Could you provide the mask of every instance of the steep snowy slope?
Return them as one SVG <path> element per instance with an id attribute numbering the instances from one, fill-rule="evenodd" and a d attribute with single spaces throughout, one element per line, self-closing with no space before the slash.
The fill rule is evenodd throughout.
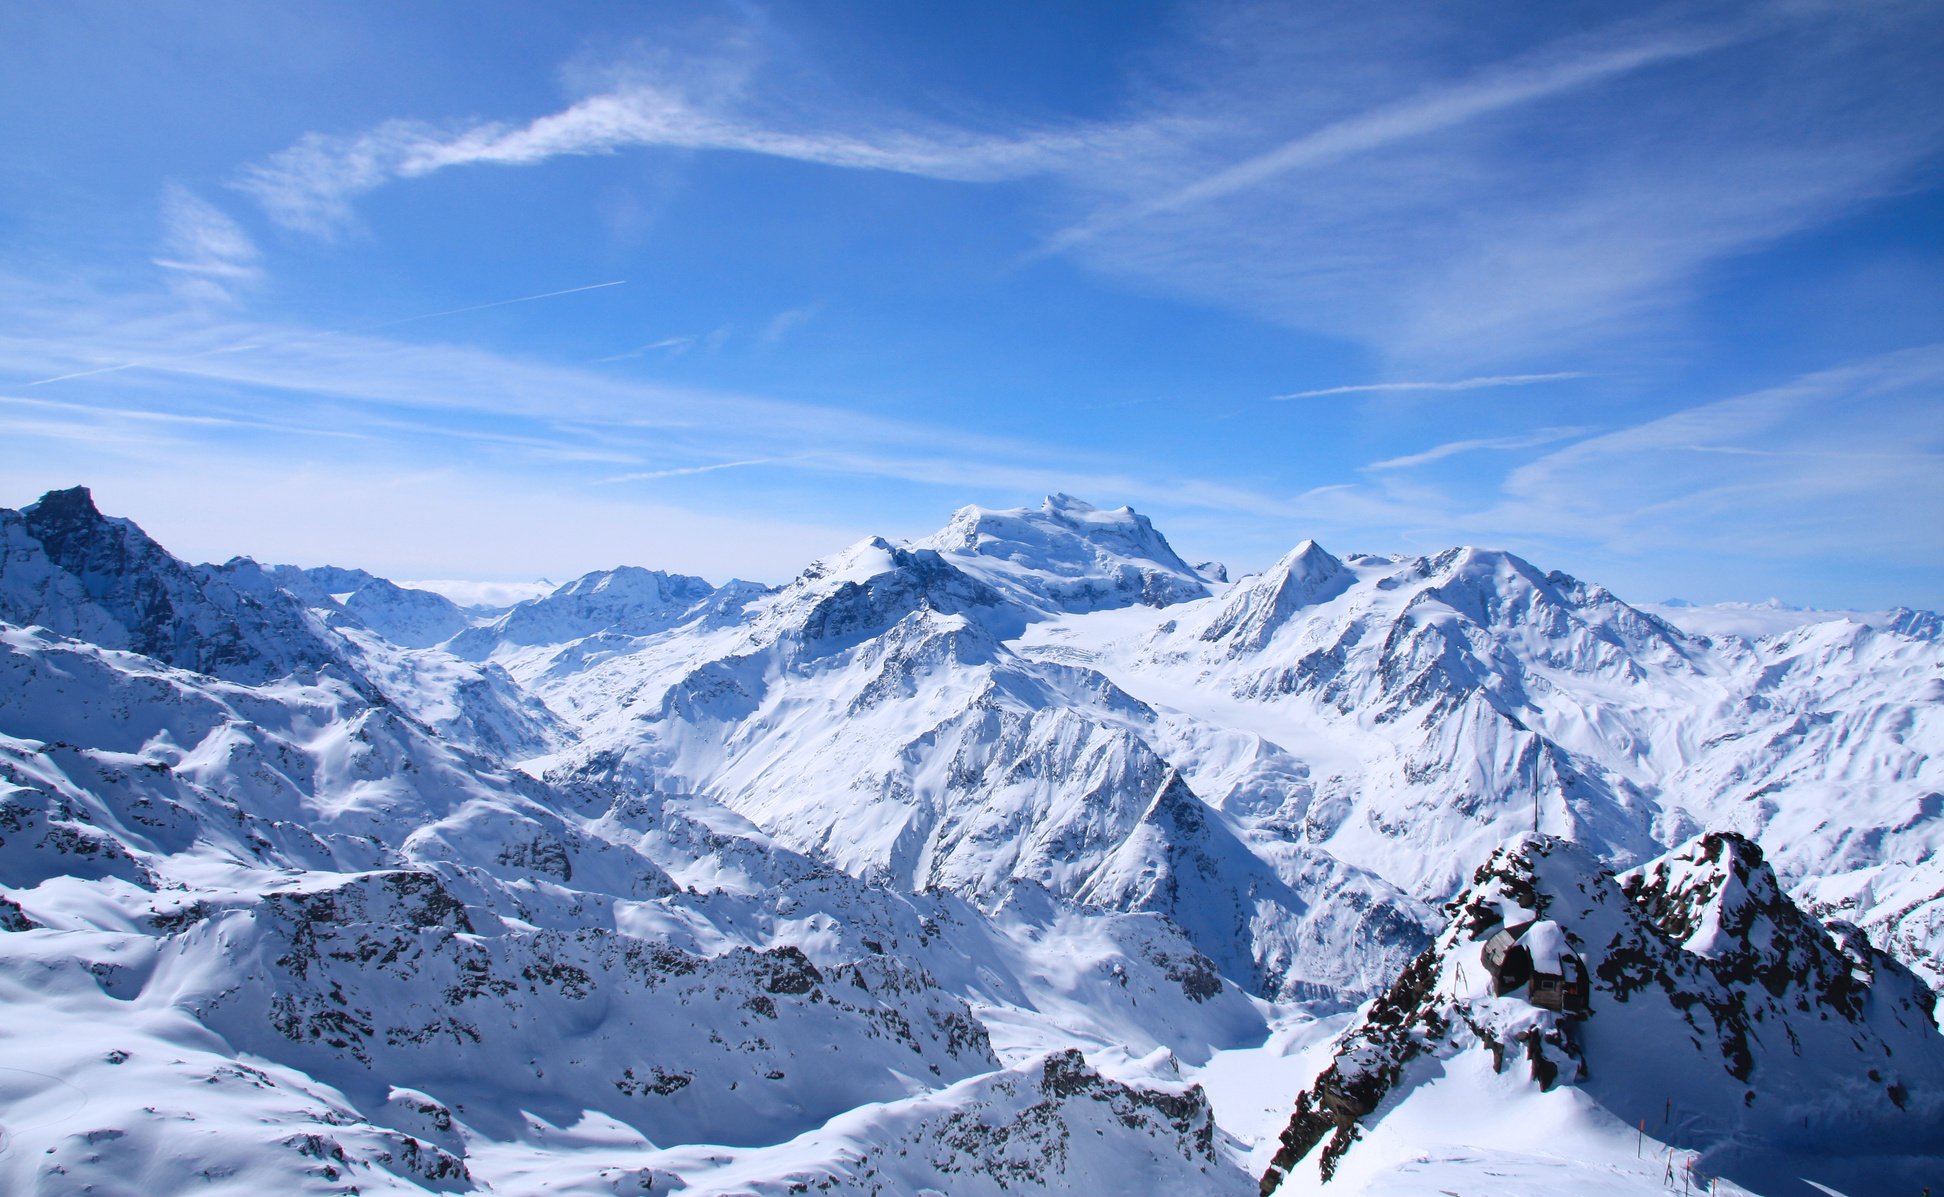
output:
<path id="1" fill-rule="evenodd" d="M 1764 1194 L 1914 1191 L 1944 1158 L 1944 1041 L 1932 1019 L 1932 997 L 1909 972 L 1853 935 L 1839 941 L 1785 899 L 1755 845 L 1734 835 L 1709 835 L 1618 879 L 1575 845 L 1550 837 L 1526 837 L 1492 857 L 1451 907 L 1452 924 L 1338 1043 L 1335 1059 L 1302 1095 L 1265 1178 L 1263 1192 L 1402 1192 L 1489 1187 L 1498 1192 L 1664 1193 L 1667 1175 L 1703 1188 L 1715 1176 Z M 1560 959 L 1574 952 L 1589 972 L 1590 1006 L 1582 1016 L 1537 1005 L 1542 974 L 1572 969 Z M 1508 929 L 1532 948 L 1524 961 L 1494 966 L 1494 940 Z"/>
<path id="2" fill-rule="evenodd" d="M 1840 911 L 1937 981 L 1944 884 L 1937 853 L 1944 774 L 1944 645 L 1889 628 L 1826 620 L 1753 642 L 1692 636 L 1593 587 L 1502 553 L 1458 549 L 1429 558 L 1336 558 L 1307 542 L 1269 571 L 1213 599 L 1171 608 L 1159 619 L 1131 610 L 1036 623 L 1015 646 L 1030 658 L 1095 669 L 1156 712 L 1155 749 L 1179 766 L 1197 793 L 1235 820 L 1249 844 L 1303 843 L 1427 898 L 1449 895 L 1463 880 L 1458 868 L 1522 829 L 1569 836 L 1617 865 L 1638 861 L 1708 826 L 1760 837 L 1786 883 L 1820 910 Z"/>
<path id="3" fill-rule="evenodd" d="M 1754 644 L 1736 663 L 1745 688 L 1745 715 L 1716 725 L 1693 759 L 1665 781 L 1663 800 L 1676 827 L 1732 829 L 1763 842 L 1784 882 L 1819 915 L 1857 922 L 1881 946 L 1895 951 L 1937 986 L 1944 980 L 1944 750 L 1944 644 L 1845 621 L 1824 622 Z"/>
<path id="4" fill-rule="evenodd" d="M 1546 576 L 1511 555 L 1467 549 L 1409 561 L 1365 557 L 1343 562 L 1307 541 L 1263 576 L 1242 582 L 1219 603 L 1186 608 L 1142 639 L 1077 621 L 1065 628 L 1067 653 L 1092 648 L 1111 677 L 1164 679 L 1198 722 L 1227 722 L 1234 706 L 1253 709 L 1252 725 L 1293 752 L 1306 767 L 1307 785 L 1284 793 L 1281 809 L 1267 809 L 1260 793 L 1243 795 L 1252 816 L 1429 895 L 1455 889 L 1460 865 L 1534 822 L 1617 856 L 1652 851 L 1651 815 L 1634 776 L 1576 751 L 1604 736 L 1611 694 L 1652 676 L 1652 701 L 1678 712 L 1718 701 L 1679 634 L 1601 592 L 1559 575 Z M 1235 790 L 1207 795 L 1226 809 Z"/>
<path id="5" fill-rule="evenodd" d="M 1462 884 L 1461 863 L 1532 827 L 1579 840 L 1616 865 L 1640 860 L 1707 826 L 1762 836 L 1788 885 L 1929 969 L 1943 941 L 1935 844 L 1942 647 L 1906 631 L 1824 621 L 1766 641 L 1694 636 L 1597 588 L 1500 552 L 1461 548 L 1426 558 L 1337 557 L 1306 541 L 1268 572 L 1233 585 L 1207 582 L 1140 516 L 1054 496 L 1037 508 L 965 511 L 917 546 L 864 541 L 775 592 L 626 571 L 590 578 L 460 639 L 507 669 L 584 738 L 550 765 L 561 775 L 619 776 L 718 798 L 794 847 L 861 875 L 979 895 L 1020 876 L 1099 903 L 1175 914 L 1229 973 L 1269 993 L 1370 992 L 1423 942 L 1413 898 L 1441 900 Z M 1163 785 L 1172 773 L 1197 805 Z"/>
<path id="6" fill-rule="evenodd" d="M 344 609 L 360 623 L 393 644 L 407 648 L 428 648 L 442 643 L 470 627 L 470 621 L 450 600 L 431 592 L 403 588 L 383 579 L 376 579 L 350 593 L 342 602 Z"/>
<path id="7" fill-rule="evenodd" d="M 272 601 L 288 595 L 306 604 L 314 621 L 322 626 L 337 656 L 402 710 L 453 741 L 501 760 L 517 760 L 554 750 L 572 739 L 571 729 L 495 664 L 468 661 L 449 652 L 445 643 L 472 623 L 450 600 L 430 592 L 405 588 L 358 570 L 329 567 L 260 566 L 247 558 L 236 558 L 217 569 L 236 588 Z"/>
<path id="8" fill-rule="evenodd" d="M 615 778 L 706 795 L 739 811 L 785 843 L 854 873 L 908 888 L 938 886 L 986 900 L 1019 878 L 1110 908 L 1171 914 L 1230 976 L 1266 992 L 1369 992 L 1424 942 L 1417 904 L 1383 883 L 1303 845 L 1256 856 L 1184 784 L 1154 745 L 1155 714 L 1094 671 L 1023 658 L 1008 645 L 1059 596 L 1088 610 L 1163 590 L 1156 577 L 1204 588 L 1137 516 L 1083 521 L 1051 501 L 1043 512 L 961 512 L 964 552 L 898 547 L 874 538 L 813 566 L 790 585 L 733 606 L 707 603 L 693 622 L 663 635 L 603 641 L 601 655 L 586 655 L 588 640 L 553 651 L 527 680 L 560 714 L 579 724 L 581 741 L 554 763 L 550 778 Z M 1085 539 L 1101 530 L 1105 575 L 1077 572 L 1097 551 Z M 1143 571 L 1126 554 L 1144 547 L 1158 554 Z M 971 532 L 997 526 L 1012 539 Z"/>
<path id="9" fill-rule="evenodd" d="M 1046 1154 L 1078 1134 L 1136 1174 L 1199 1176 L 1215 1191 L 1241 1177 L 1211 1150 L 1207 1108 L 1198 1093 L 1110 1085 L 1077 1063 L 1004 1074 L 973 1001 L 1001 1028 L 1016 1060 L 1075 1043 L 1200 1056 L 1262 1033 L 1261 1017 L 1171 926 L 1152 916 L 1089 913 L 1028 892 L 1015 895 L 1000 922 L 957 900 L 899 895 L 832 872 L 763 841 L 720 808 L 590 785 L 565 793 L 446 743 L 331 677 L 246 687 L 31 630 L 0 626 L 0 984 L 9 1067 L 0 1071 L 0 1186 L 10 1191 L 295 1191 L 330 1181 L 377 1191 L 451 1191 L 581 1167 L 543 1128 L 599 1128 L 606 1156 L 649 1156 L 688 1141 L 770 1148 L 804 1135 L 840 1143 L 845 1110 L 886 1101 L 885 1134 L 946 1163 L 978 1146 L 975 1131 L 1008 1110 L 1015 1129 L 999 1137 L 1051 1192 L 1081 1183 Z M 703 1184 L 730 1160 L 716 1147 L 640 1173 Z M 738 1179 L 801 1170 L 802 1152 L 736 1154 Z"/>

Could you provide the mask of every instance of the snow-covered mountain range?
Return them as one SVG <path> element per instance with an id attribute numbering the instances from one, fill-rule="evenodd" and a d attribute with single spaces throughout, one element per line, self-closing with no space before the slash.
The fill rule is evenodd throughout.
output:
<path id="1" fill-rule="evenodd" d="M 1310 1146 L 1333 1134 L 1331 1163 L 1375 1186 L 1441 1102 L 1503 1102 L 1599 1134 L 1631 1126 L 1644 1099 L 1615 1055 L 1631 1040 L 1680 1059 L 1732 1040 L 1731 1085 L 1689 1060 L 1649 1141 L 1765 1193 L 1846 1154 L 1902 1178 L 1944 1146 L 1897 1128 L 1937 1126 L 1944 1056 L 1924 985 L 1944 982 L 1944 646 L 1929 612 L 1710 622 L 1706 609 L 1646 608 L 1499 551 L 1338 558 L 1310 541 L 1251 578 L 1184 561 L 1145 517 L 1056 495 L 1037 508 L 962 511 L 921 542 L 860 541 L 775 588 L 618 567 L 505 609 L 470 609 L 352 568 L 184 564 L 76 487 L 0 517 L 0 979 L 10 1063 L 0 1066 L 0 1187 L 19 1192 L 312 1191 L 795 1192 L 1252 1191 L 1271 1162 L 1288 1185 L 1324 1183 Z M 1571 1027 L 1456 980 L 1483 906 L 1502 899 L 1549 918 L 1597 962 L 1594 1010 Z M 1384 1076 L 1378 1099 L 1304 1140 L 1346 1052 Z M 1569 1058 L 1544 1083 L 1474 1059 L 1533 1031 Z M 1479 1151 L 1519 1152 L 1512 1115 L 1478 1122 Z M 1858 1127 L 1852 1141 L 1792 1135 L 1802 1116 Z"/>

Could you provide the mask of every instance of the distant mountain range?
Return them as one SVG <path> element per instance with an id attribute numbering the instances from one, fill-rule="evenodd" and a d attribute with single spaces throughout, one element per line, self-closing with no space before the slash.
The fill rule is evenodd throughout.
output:
<path id="1" fill-rule="evenodd" d="M 351 568 L 186 564 L 76 488 L 0 516 L 0 956 L 0 986 L 15 1041 L 0 1077 L 0 1187 L 23 1192 L 171 1190 L 691 1192 L 1252 1192 L 1272 1186 L 1420 1184 L 1379 1162 L 1432 1142 L 1437 1177 L 1465 1175 L 1462 1144 L 1517 1156 L 1535 1191 L 1592 1191 L 1546 1171 L 1543 1135 L 1482 1113 L 1460 1138 L 1425 1136 L 1441 1103 L 1542 1113 L 1591 1160 L 1617 1153 L 1614 1126 L 1750 1191 L 1785 1193 L 1838 1158 L 1896 1184 L 1944 1156 L 1944 1052 L 1926 987 L 1944 982 L 1944 647 L 1934 613 L 1726 620 L 1706 608 L 1642 607 L 1504 552 L 1460 547 L 1427 557 L 1336 556 L 1310 541 L 1253 577 L 1183 560 L 1144 516 L 1055 495 L 1035 509 L 965 509 L 920 542 L 861 541 L 774 588 L 622 566 L 506 608 L 470 607 Z M 1593 966 L 1594 1006 L 1578 1019 L 1478 988 L 1485 910 L 1551 919 Z M 1671 1062 L 1658 1125 L 1635 1052 Z M 1511 1043 L 1537 1043 L 1547 1068 L 1506 1066 Z M 1663 1180 L 1613 1163 L 1613 1193 Z M 1801 1118 L 1849 1137 L 1796 1133 Z"/>

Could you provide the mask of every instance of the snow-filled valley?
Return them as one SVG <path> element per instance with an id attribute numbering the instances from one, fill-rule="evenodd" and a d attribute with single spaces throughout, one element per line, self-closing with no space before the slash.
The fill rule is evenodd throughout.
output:
<path id="1" fill-rule="evenodd" d="M 1944 983 L 1944 645 L 1936 615 L 1646 607 L 1500 551 L 1460 547 L 1428 557 L 1337 556 L 1307 540 L 1258 576 L 1188 564 L 1143 516 L 1060 496 L 1011 512 L 967 508 L 920 542 L 860 541 L 776 588 L 621 566 L 508 607 L 470 607 L 351 568 L 184 563 L 76 487 L 0 518 L 0 1191 L 26 1193 L 1482 1193 L 1914 1193 L 1944 1169 L 1944 1046 L 1930 989 Z M 1540 987 L 1556 974 L 1576 996 L 1554 1010 Z"/>

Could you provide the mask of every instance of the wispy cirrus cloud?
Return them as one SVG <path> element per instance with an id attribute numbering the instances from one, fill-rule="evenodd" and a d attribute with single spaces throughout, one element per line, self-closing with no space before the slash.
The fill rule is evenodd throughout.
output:
<path id="1" fill-rule="evenodd" d="M 363 326 L 356 331 L 371 332 L 423 321 L 583 293 L 627 285 L 624 279 L 582 285 L 512 298 L 502 299 L 394 319 Z"/>
<path id="2" fill-rule="evenodd" d="M 1438 381 L 1396 381 L 1376 383 L 1342 385 L 1269 396 L 1273 400 L 1293 400 L 1333 396 L 1401 392 L 1454 392 L 1580 379 L 1588 376 L 1581 372 L 1556 372 L 1536 374 L 1483 376 L 1465 379 Z"/>
<path id="3" fill-rule="evenodd" d="M 929 424 L 760 395 L 631 379 L 459 345 L 403 341 L 377 333 L 322 331 L 231 319 L 216 324 L 151 303 L 81 297 L 73 303 L 91 318 L 71 321 L 63 304 L 0 305 L 0 377 L 109 359 L 114 365 L 62 370 L 38 381 L 51 392 L 76 388 L 32 413 L 49 437 L 81 445 L 104 423 L 142 420 L 204 430 L 197 458 L 212 459 L 217 443 L 287 433 L 282 450 L 308 460 L 321 451 L 302 430 L 311 427 L 355 429 L 377 453 L 429 461 L 488 461 L 546 476 L 550 465 L 571 471 L 574 485 L 701 477 L 771 464 L 832 479 L 961 488 L 1003 495 L 1065 490 L 1228 510 L 1289 511 L 1276 497 L 1237 486 L 1136 469 L 1104 453 L 992 434 L 960 425 Z M 178 459 L 196 438 L 180 431 L 167 446 L 132 440 L 135 448 Z M 573 467 L 597 463 L 655 467 L 589 475 Z M 280 427 L 248 417 L 274 395 Z M 100 375 L 114 372 L 112 392 Z"/>
<path id="4" fill-rule="evenodd" d="M 328 236 L 351 224 L 354 200 L 386 184 L 465 166 L 528 166 L 563 156 L 605 155 L 626 149 L 654 148 L 740 152 L 850 169 L 881 171 L 968 182 L 987 182 L 1046 172 L 1064 156 L 1096 147 L 1109 130 L 1087 129 L 995 135 L 922 125 L 855 132 L 826 129 L 791 131 L 696 101 L 670 84 L 636 80 L 520 125 L 487 121 L 450 127 L 398 119 L 354 135 L 309 134 L 287 149 L 242 170 L 234 185 L 256 198 L 275 221 L 294 229 Z"/>
<path id="5" fill-rule="evenodd" d="M 42 386 L 133 370 L 178 370 L 198 359 L 215 355 L 253 352 L 267 347 L 259 343 L 265 336 L 304 339 L 365 334 L 434 319 L 625 285 L 624 279 L 487 302 L 387 320 L 353 329 L 316 332 L 266 332 L 260 327 L 243 339 L 186 352 L 157 353 L 153 356 L 90 366 L 28 381 L 27 386 Z M 195 341 L 207 342 L 208 328 L 198 328 L 191 335 Z"/>
<path id="6" fill-rule="evenodd" d="M 1401 470 L 1475 452 L 1493 450 L 1506 451 L 1537 447 L 1584 435 L 1584 428 L 1554 428 L 1540 430 L 1530 434 L 1487 438 L 1464 439 L 1447 442 L 1419 452 L 1390 458 L 1371 463 L 1362 468 L 1367 471 Z"/>
<path id="7" fill-rule="evenodd" d="M 1057 489 L 1133 502 L 1194 542 L 1250 546 L 1237 563 L 1269 559 L 1301 535 L 1349 548 L 1434 548 L 1460 542 L 1501 544 L 1641 594 L 1671 593 L 1684 563 L 1715 555 L 1748 572 L 1768 562 L 1814 560 L 1821 571 L 1870 575 L 1943 552 L 1944 438 L 1944 346 L 1873 358 L 1748 395 L 1709 400 L 1590 437 L 1571 427 L 1457 440 L 1286 490 L 1244 480 L 1171 473 L 1166 464 L 756 396 L 638 382 L 472 349 L 230 321 L 204 326 L 177 305 L 87 302 L 86 335 L 57 311 L 23 309 L 16 298 L 0 303 L 0 374 L 68 365 L 105 355 L 162 363 L 0 401 L 0 421 L 17 453 L 10 479 L 23 490 L 93 480 L 164 533 L 175 519 L 186 551 L 246 522 L 264 551 L 301 559 L 455 571 L 467 559 L 558 573 L 630 560 L 775 578 L 844 539 L 837 518 L 823 532 L 783 531 L 774 514 L 815 477 L 868 494 L 897 520 L 992 496 L 1008 502 Z M 372 525 L 317 519 L 326 539 L 299 553 L 315 493 L 353 493 Z M 1542 449 L 1509 465 L 1449 477 L 1409 468 L 1460 454 Z M 665 480 L 695 511 L 600 482 Z M 236 352 L 167 357 L 161 347 L 215 341 L 256 346 Z M 194 505 L 167 497 L 189 459 L 202 465 Z M 509 520 L 490 543 L 479 535 L 480 510 Z M 851 529 L 916 534 L 878 514 Z M 697 529 L 738 537 L 733 552 Z M 606 537 L 609 528 L 630 529 L 627 546 Z M 695 490 L 732 473 L 735 485 Z"/>
<path id="8" fill-rule="evenodd" d="M 824 301 L 820 300 L 782 311 L 769 320 L 762 330 L 759 340 L 766 347 L 774 347 L 817 316 L 824 306 Z"/>
<path id="9" fill-rule="evenodd" d="M 171 287 L 188 299 L 223 302 L 235 298 L 237 292 L 258 283 L 263 275 L 260 251 L 242 227 L 228 215 L 178 183 L 165 187 L 160 208 L 164 230 L 163 253 L 151 261 L 171 274 Z"/>
<path id="10" fill-rule="evenodd" d="M 1436 6 L 1312 6 L 1295 18 L 1273 6 L 1236 5 L 1201 15 L 1215 30 L 1161 70 L 1129 76 L 1124 105 L 1110 117 L 1047 123 L 995 120 L 993 130 L 956 125 L 803 87 L 751 60 L 729 70 L 673 59 L 614 73 L 561 109 L 523 121 L 389 121 L 359 133 L 311 135 L 241 170 L 233 180 L 283 226 L 328 235 L 353 224 L 357 199 L 378 188 L 470 166 L 531 166 L 565 157 L 662 149 L 752 154 L 836 168 L 979 184 L 1035 179 L 1038 213 L 1066 213 L 1025 262 L 1054 253 L 1139 288 L 1238 310 L 1364 345 L 1401 370 L 1525 364 L 1540 351 L 1606 343 L 1677 314 L 1707 267 L 1835 219 L 1899 188 L 1915 166 L 1944 147 L 1944 90 L 1934 79 L 1944 26 L 1924 5 L 1852 6 L 1803 2 L 1666 6 L 1590 28 L 1516 7 L 1455 24 Z"/>
<path id="11" fill-rule="evenodd" d="M 1500 501 L 1478 517 L 1494 525 L 1554 536 L 1594 540 L 1616 548 L 1639 552 L 1670 543 L 1744 555 L 1944 553 L 1944 367 L 1944 344 L 1881 355 L 1809 374 L 1775 387 L 1694 405 L 1664 416 L 1565 445 L 1507 473 Z"/>
<path id="12" fill-rule="evenodd" d="M 1926 7 L 1805 5 L 1662 6 L 1646 16 L 1547 39 L 1533 9 L 1511 8 L 1454 26 L 1429 9 L 1320 8 L 1279 29 L 1263 9 L 1241 9 L 1187 86 L 1157 93 L 1148 105 L 1220 113 L 1222 136 L 1150 141 L 1145 158 L 1079 162 L 1065 175 L 1079 210 L 1044 247 L 1139 287 L 1244 311 L 1367 346 L 1394 369 L 1443 370 L 1516 363 L 1655 331 L 1664 340 L 1708 267 L 1849 214 L 1897 190 L 1944 146 L 1944 91 L 1933 65 L 1944 46 L 1944 21 Z M 1441 30 L 1436 36 L 1401 36 L 1394 27 Z"/>
<path id="13" fill-rule="evenodd" d="M 1582 88 L 1665 61 L 1695 56 L 1753 35 L 1754 28 L 1744 25 L 1654 31 L 1575 40 L 1539 51 L 1468 78 L 1338 120 L 1194 180 L 1124 206 L 1105 210 L 1055 233 L 1043 247 L 1047 253 L 1067 249 L 1109 231 L 1258 187 L 1287 174 L 1325 167 L 1346 158 L 1443 131 L 1457 125 Z"/>
<path id="14" fill-rule="evenodd" d="M 1880 604 L 1886 595 L 1934 593 L 1933 563 L 1944 548 L 1944 344 L 1864 358 L 1756 391 L 1694 402 L 1667 413 L 1588 436 L 1561 429 L 1557 444 L 1500 468 L 1431 481 L 1407 468 L 1366 468 L 1367 482 L 1304 495 L 1305 517 L 1320 536 L 1381 530 L 1382 543 L 1432 549 L 1456 543 L 1496 544 L 1566 567 L 1637 597 L 1673 593 L 1698 584 L 1718 598 L 1773 593 L 1806 568 L 1818 577 L 1823 603 Z M 1510 436 L 1435 447 L 1428 454 L 1514 447 Z"/>

